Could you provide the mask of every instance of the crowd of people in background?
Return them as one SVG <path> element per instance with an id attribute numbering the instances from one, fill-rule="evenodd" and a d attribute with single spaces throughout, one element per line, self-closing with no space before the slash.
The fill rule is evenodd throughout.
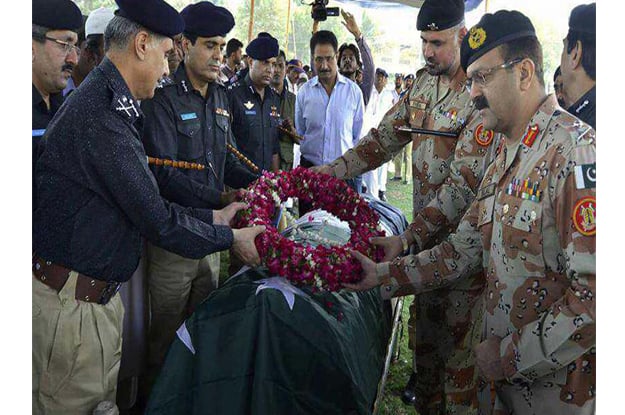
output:
<path id="1" fill-rule="evenodd" d="M 243 190 L 264 171 L 288 171 L 300 165 L 343 179 L 355 191 L 386 202 L 388 180 L 413 186 L 413 221 L 405 234 L 380 241 L 386 259 L 378 265 L 363 257 L 364 281 L 352 290 L 379 287 L 387 297 L 415 294 L 409 325 L 414 369 L 403 398 L 423 415 L 452 409 L 459 414 L 476 414 L 479 394 L 496 391 L 495 413 L 587 414 L 594 410 L 594 200 L 595 68 L 595 3 L 574 8 L 554 84 L 556 98 L 546 95 L 539 40 L 531 23 L 522 13 L 505 11 L 485 15 L 475 28 L 465 28 L 463 0 L 425 0 L 417 20 L 426 66 L 413 73 L 394 73 L 378 66 L 352 13 L 341 11 L 343 22 L 355 42 L 339 45 L 336 34 L 313 25 L 309 55 L 289 58 L 271 33 L 261 32 L 246 44 L 228 36 L 236 23 L 230 11 L 203 0 L 178 12 L 162 0 L 116 0 L 118 9 L 98 8 L 85 17 L 71 0 L 33 0 L 32 43 L 33 133 L 33 414 L 57 414 L 113 410 L 121 355 L 124 306 L 117 293 L 132 276 L 145 249 L 150 313 L 148 370 L 143 391 L 147 396 L 178 327 L 207 295 L 218 287 L 221 251 L 231 250 L 231 274 L 241 265 L 256 266 L 261 262 L 253 240 L 265 227 L 232 229 L 229 222 L 245 205 L 239 202 Z M 203 168 L 172 169 L 164 161 L 196 163 Z M 506 159 L 506 154 L 516 154 L 515 139 L 526 147 L 522 156 Z M 540 325 L 551 323 L 557 340 L 549 340 Z M 548 154 L 543 158 L 533 156 L 540 142 Z M 507 84 L 494 79 L 505 74 L 515 78 Z M 483 338 L 482 315 L 490 331 Z M 531 230 L 537 223 L 542 225 L 544 235 Z M 490 383 L 478 383 L 478 372 Z"/>

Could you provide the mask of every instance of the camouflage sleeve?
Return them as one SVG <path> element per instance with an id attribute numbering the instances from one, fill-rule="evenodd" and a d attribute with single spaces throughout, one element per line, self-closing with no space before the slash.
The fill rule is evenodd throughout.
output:
<path id="1" fill-rule="evenodd" d="M 413 138 L 409 132 L 397 132 L 393 128 L 408 125 L 409 112 L 408 107 L 408 101 L 405 97 L 392 107 L 386 114 L 377 129 L 373 128 L 358 143 L 355 147 L 349 150 L 329 164 L 334 170 L 336 177 L 342 179 L 355 177 L 364 172 L 375 169 L 393 158 Z"/>
<path id="2" fill-rule="evenodd" d="M 595 214 L 596 206 L 594 181 L 585 183 L 580 173 L 595 172 L 595 146 L 592 139 L 585 144 L 575 146 L 570 155 L 565 157 L 565 162 L 554 166 L 557 173 L 551 180 L 549 195 L 555 221 L 551 239 L 545 230 L 543 252 L 557 252 L 562 269 L 555 272 L 564 272 L 570 284 L 558 299 L 534 321 L 522 327 L 503 339 L 500 348 L 504 370 L 507 378 L 513 382 L 530 382 L 564 368 L 595 346 L 595 295 L 596 291 L 595 264 Z"/>
<path id="3" fill-rule="evenodd" d="M 425 250 L 415 255 L 411 255 L 389 262 L 380 264 L 377 271 L 380 276 L 382 297 L 386 298 L 417 294 L 446 286 L 469 274 L 471 270 L 480 265 L 482 260 L 482 243 L 478 226 L 479 201 L 475 200 L 470 206 L 468 210 L 462 218 L 456 232 L 450 235 L 447 240 L 429 250 Z"/>
<path id="4" fill-rule="evenodd" d="M 442 186 L 438 190 L 435 196 L 425 208 L 416 214 L 409 228 L 412 238 L 420 251 L 426 245 L 432 236 L 436 235 L 439 230 L 445 227 L 455 228 L 463 214 L 474 199 L 478 186 L 482 179 L 489 163 L 493 160 L 499 134 L 490 133 L 490 139 L 481 140 L 481 145 L 474 135 L 481 118 L 475 110 L 471 115 L 470 120 L 461 132 L 456 144 L 454 156 L 449 168 L 449 175 Z"/>

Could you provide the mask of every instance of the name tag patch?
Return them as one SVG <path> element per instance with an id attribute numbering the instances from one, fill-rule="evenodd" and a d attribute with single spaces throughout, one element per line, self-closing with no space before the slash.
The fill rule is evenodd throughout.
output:
<path id="1" fill-rule="evenodd" d="M 256 111 L 254 110 L 246 110 L 245 113 L 247 115 L 256 115 Z"/>
<path id="2" fill-rule="evenodd" d="M 189 120 L 196 119 L 198 118 L 196 113 L 187 113 L 183 114 L 180 114 L 181 119 L 184 121 Z"/>
<path id="3" fill-rule="evenodd" d="M 36 130 L 32 130 L 32 137 L 39 137 L 43 136 L 46 130 L 44 129 L 38 129 Z"/>

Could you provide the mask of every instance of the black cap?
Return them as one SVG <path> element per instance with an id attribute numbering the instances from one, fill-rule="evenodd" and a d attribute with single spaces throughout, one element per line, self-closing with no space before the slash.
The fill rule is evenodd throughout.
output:
<path id="1" fill-rule="evenodd" d="M 569 22 L 569 29 L 575 31 L 595 35 L 596 33 L 596 3 L 590 3 L 592 4 L 580 5 L 573 9 L 570 15 Z"/>
<path id="2" fill-rule="evenodd" d="M 377 68 L 376 71 L 376 75 L 382 75 L 386 78 L 388 78 L 388 74 L 385 70 L 381 68 Z"/>
<path id="3" fill-rule="evenodd" d="M 425 0 L 419 11 L 417 21 L 417 30 L 422 31 L 439 31 L 451 28 L 462 22 L 464 18 L 465 5 L 463 0 Z"/>
<path id="4" fill-rule="evenodd" d="M 77 31 L 83 24 L 83 17 L 80 10 L 76 4 L 70 0 L 32 0 L 32 23 L 41 26 L 54 30 L 70 30 Z"/>
<path id="5" fill-rule="evenodd" d="M 491 50 L 503 44 L 525 37 L 537 37 L 535 31 L 534 27 L 529 18 L 517 11 L 500 10 L 493 14 L 485 14 L 477 24 L 471 28 L 462 41 L 461 52 L 461 64 L 464 71 L 466 72 L 468 66 L 480 57 Z"/>
<path id="6" fill-rule="evenodd" d="M 115 15 L 126 18 L 141 25 L 154 32 L 171 38 L 180 33 L 184 30 L 184 22 L 182 18 L 174 8 L 162 0 L 115 0 L 119 8 L 115 11 Z"/>
<path id="7" fill-rule="evenodd" d="M 185 27 L 184 32 L 202 37 L 209 37 L 220 36 L 225 37 L 235 25 L 235 21 L 233 15 L 225 8 L 217 6 L 207 1 L 201 1 L 201 2 L 189 5 L 181 13 L 185 23 Z"/>
<path id="8" fill-rule="evenodd" d="M 259 33 L 258 37 L 249 43 L 246 49 L 246 54 L 255 60 L 266 60 L 275 57 L 279 56 L 279 45 L 277 39 L 273 38 L 270 34 L 263 32 L 264 33 Z"/>
<path id="9" fill-rule="evenodd" d="M 410 79 L 414 80 L 415 79 L 415 75 L 413 74 L 408 74 L 406 75 L 405 75 L 403 79 L 406 80 Z"/>

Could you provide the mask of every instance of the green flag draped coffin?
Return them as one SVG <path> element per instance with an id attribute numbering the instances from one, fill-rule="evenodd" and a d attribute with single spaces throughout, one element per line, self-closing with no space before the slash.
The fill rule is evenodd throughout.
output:
<path id="1" fill-rule="evenodd" d="M 233 415 L 238 414 L 371 414 L 384 364 L 384 359 L 391 330 L 391 314 L 389 304 L 382 301 L 378 289 L 359 293 L 344 291 L 335 293 L 314 291 L 308 287 L 295 287 L 282 278 L 273 278 L 262 267 L 255 270 L 244 268 L 208 297 L 179 329 L 151 395 L 146 413 L 154 415 L 205 414 Z M 349 228 L 331 219 L 322 211 L 315 211 L 297 221 L 328 240 L 343 243 L 349 239 Z M 371 200 L 370 204 L 380 214 L 380 225 L 389 234 L 400 234 L 408 225 L 400 211 L 382 202 Z"/>

